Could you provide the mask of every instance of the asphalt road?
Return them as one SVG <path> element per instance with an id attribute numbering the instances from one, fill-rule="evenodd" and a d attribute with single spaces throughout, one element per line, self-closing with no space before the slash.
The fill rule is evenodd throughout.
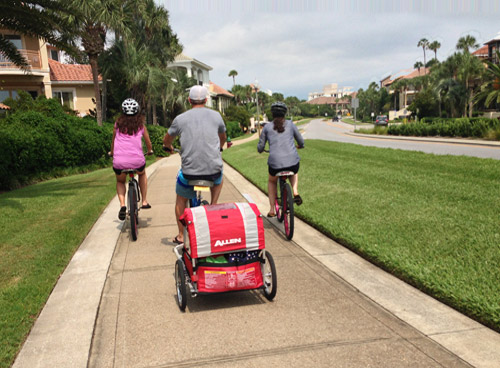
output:
<path id="1" fill-rule="evenodd" d="M 370 137 L 353 135 L 354 127 L 348 123 L 325 121 L 317 119 L 312 121 L 303 128 L 303 136 L 307 139 L 317 139 L 349 143 L 385 148 L 409 150 L 442 155 L 463 155 L 484 158 L 500 159 L 500 146 L 495 147 L 478 145 L 472 145 L 465 142 L 461 143 L 453 143 L 444 139 L 433 141 L 414 141 L 402 139 L 398 140 L 376 136 Z"/>

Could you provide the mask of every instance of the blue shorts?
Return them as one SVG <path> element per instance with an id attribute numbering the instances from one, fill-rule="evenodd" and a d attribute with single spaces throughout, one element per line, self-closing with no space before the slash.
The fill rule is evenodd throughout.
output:
<path id="1" fill-rule="evenodd" d="M 194 190 L 193 186 L 189 185 L 188 184 L 188 179 L 185 178 L 182 172 L 182 170 L 179 170 L 176 181 L 176 194 L 182 197 L 189 199 L 195 198 L 196 197 L 196 193 Z M 222 182 L 222 178 L 223 176 L 222 171 L 219 176 L 214 180 L 214 185 L 220 185 Z"/>

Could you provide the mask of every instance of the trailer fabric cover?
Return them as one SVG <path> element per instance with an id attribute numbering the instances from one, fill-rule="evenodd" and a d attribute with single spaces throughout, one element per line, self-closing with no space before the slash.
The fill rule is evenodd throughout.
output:
<path id="1" fill-rule="evenodd" d="M 226 253 L 239 250 L 256 250 L 265 248 L 264 229 L 262 217 L 257 207 L 254 203 L 227 203 L 221 204 L 191 208 L 186 209 L 180 219 L 186 225 L 189 243 L 187 247 L 190 251 L 193 258 L 207 257 L 215 254 Z"/>

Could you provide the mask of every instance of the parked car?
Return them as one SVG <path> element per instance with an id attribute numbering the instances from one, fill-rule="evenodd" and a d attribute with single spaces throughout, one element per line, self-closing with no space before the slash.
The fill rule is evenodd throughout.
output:
<path id="1" fill-rule="evenodd" d="M 374 124 L 376 125 L 374 126 L 387 126 L 388 124 L 388 117 L 385 115 L 379 115 L 381 116 L 377 116 Z"/>

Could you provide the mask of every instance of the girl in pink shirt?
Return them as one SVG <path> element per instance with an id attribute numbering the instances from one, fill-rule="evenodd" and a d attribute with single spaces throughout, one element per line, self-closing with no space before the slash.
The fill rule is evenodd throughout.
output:
<path id="1" fill-rule="evenodd" d="M 152 208 L 147 201 L 147 177 L 145 174 L 145 167 L 146 163 L 142 147 L 142 139 L 143 137 L 148 151 L 148 155 L 153 153 L 152 146 L 147 129 L 144 123 L 144 116 L 139 114 L 139 105 L 134 99 L 128 98 L 122 104 L 122 110 L 123 114 L 118 118 L 114 125 L 112 142 L 110 155 L 113 155 L 113 169 L 116 175 L 116 188 L 121 207 L 118 216 L 120 220 L 125 220 L 126 216 L 125 196 L 126 190 L 125 182 L 127 174 L 122 172 L 122 170 L 129 169 L 136 169 L 139 177 L 139 185 L 142 197 L 142 209 Z"/>

